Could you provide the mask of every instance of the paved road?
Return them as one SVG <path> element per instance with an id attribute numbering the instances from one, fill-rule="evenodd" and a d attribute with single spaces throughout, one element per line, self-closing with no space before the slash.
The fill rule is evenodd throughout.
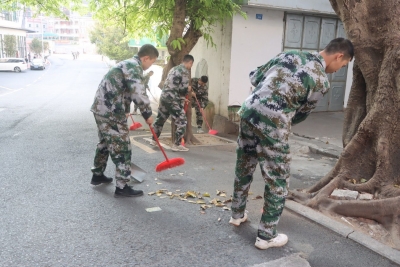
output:
<path id="1" fill-rule="evenodd" d="M 210 208 L 202 215 L 198 205 L 179 200 L 146 195 L 140 198 L 128 199 L 113 199 L 114 185 L 93 187 L 89 184 L 91 176 L 90 168 L 92 163 L 97 136 L 93 115 L 88 111 L 98 84 L 108 68 L 102 63 L 82 58 L 75 61 L 65 58 L 52 56 L 50 67 L 44 71 L 17 73 L 0 72 L 0 86 L 8 88 L 0 91 L 0 217 L 0 266 L 251 266 L 298 254 L 307 259 L 311 266 L 335 267 L 366 266 L 396 266 L 389 261 L 353 242 L 290 212 L 285 211 L 278 229 L 289 235 L 290 241 L 284 248 L 261 251 L 254 247 L 256 232 L 255 228 L 260 216 L 261 200 L 250 200 L 248 207 L 250 220 L 239 228 L 228 225 L 230 213 L 219 208 Z M 146 181 L 136 187 L 148 192 L 160 189 L 208 192 L 214 197 L 216 190 L 225 190 L 228 196 L 232 193 L 233 168 L 235 156 L 233 144 L 232 145 L 193 148 L 189 153 L 175 154 L 168 152 L 170 156 L 184 156 L 187 162 L 184 166 L 160 173 L 154 173 L 155 164 L 163 160 L 161 153 L 148 153 L 134 145 L 133 161 L 149 172 Z M 327 159 L 312 161 L 309 155 L 304 155 L 300 146 L 294 148 L 294 157 L 292 187 L 304 187 L 320 177 L 330 169 L 334 161 Z M 251 190 L 254 196 L 262 193 L 263 185 L 258 172 Z M 162 211 L 147 213 L 145 208 L 160 207 Z M 111 161 L 106 174 L 112 176 L 114 171 Z M 148 134 L 144 131 L 137 131 L 132 136 Z M 146 145 L 142 138 L 137 137 L 138 142 Z"/>

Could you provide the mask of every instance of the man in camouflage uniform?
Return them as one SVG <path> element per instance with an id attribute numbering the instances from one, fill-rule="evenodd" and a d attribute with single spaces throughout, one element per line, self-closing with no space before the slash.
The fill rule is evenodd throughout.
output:
<path id="1" fill-rule="evenodd" d="M 197 133 L 205 133 L 202 129 L 203 120 L 202 113 L 205 107 L 207 106 L 208 102 L 208 86 L 207 88 L 208 77 L 206 76 L 201 76 L 201 78 L 193 78 L 191 82 L 192 88 L 192 107 L 194 107 L 196 111 L 196 119 L 197 129 L 198 127 Z M 200 106 L 200 108 L 196 101 L 195 96 L 199 102 Z"/>
<path id="2" fill-rule="evenodd" d="M 150 102 L 147 96 L 143 79 L 143 71 L 149 68 L 155 61 L 158 56 L 158 51 L 153 45 L 144 45 L 133 58 L 122 61 L 115 66 L 105 75 L 98 88 L 91 110 L 94 114 L 95 119 L 98 129 L 99 142 L 97 145 L 94 161 L 94 165 L 91 169 L 93 173 L 91 184 L 97 185 L 103 183 L 109 183 L 113 180 L 104 175 L 109 154 L 116 167 L 116 184 L 115 197 L 130 197 L 143 195 L 143 191 L 139 190 L 135 190 L 126 183 L 130 181 L 131 169 L 131 151 L 127 121 L 127 117 L 129 112 L 129 106 L 132 101 L 138 106 L 143 117 L 150 126 L 153 121 Z"/>
<path id="3" fill-rule="evenodd" d="M 176 130 L 175 135 L 175 142 L 172 146 L 172 151 L 188 151 L 189 149 L 181 145 L 181 140 L 185 133 L 187 121 L 186 115 L 183 109 L 186 100 L 185 96 L 192 93 L 191 89 L 189 85 L 190 72 L 189 72 L 193 64 L 194 60 L 193 56 L 189 55 L 185 55 L 182 64 L 176 66 L 170 70 L 164 84 L 160 99 L 158 110 L 158 114 L 153 126 L 156 134 L 159 137 L 162 131 L 163 126 L 170 115 L 175 121 Z M 151 144 L 155 145 L 154 136 Z"/>
<path id="4" fill-rule="evenodd" d="M 248 193 L 257 163 L 260 164 L 261 172 L 265 181 L 264 202 L 263 212 L 259 226 L 255 246 L 260 249 L 266 249 L 270 247 L 279 247 L 285 245 L 289 239 L 283 234 L 277 234 L 276 228 L 285 203 L 285 198 L 288 192 L 287 185 L 290 173 L 289 167 L 291 158 L 289 152 L 288 138 L 290 133 L 291 126 L 305 120 L 309 113 L 316 107 L 317 101 L 327 93 L 330 87 L 328 78 L 326 73 L 332 73 L 347 65 L 354 55 L 353 47 L 350 41 L 342 38 L 338 38 L 331 41 L 321 53 L 313 53 L 296 51 L 282 52 L 266 64 L 258 68 L 250 73 L 250 81 L 255 88 L 250 96 L 246 99 L 238 113 L 241 118 L 237 150 L 237 158 L 235 172 L 234 191 L 233 195 L 231 224 L 238 226 L 248 218 L 245 210 Z"/>
<path id="5" fill-rule="evenodd" d="M 149 81 L 151 77 L 154 73 L 155 72 L 151 71 L 149 73 L 145 75 L 143 81 L 145 85 L 146 89 L 146 90 L 150 91 L 150 89 L 148 85 Z M 135 115 L 137 115 L 137 111 L 138 107 L 139 106 L 135 105 L 134 110 L 132 114 Z"/>

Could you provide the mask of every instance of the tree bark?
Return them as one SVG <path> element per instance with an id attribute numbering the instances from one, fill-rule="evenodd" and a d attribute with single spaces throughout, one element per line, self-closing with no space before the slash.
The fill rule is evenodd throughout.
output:
<path id="1" fill-rule="evenodd" d="M 314 208 L 351 217 L 362 217 L 378 221 L 390 232 L 396 248 L 400 249 L 400 226 L 399 222 L 400 214 L 400 187 L 400 133 L 399 129 L 400 113 L 400 49 L 399 45 L 400 37 L 400 6 L 398 0 L 375 1 L 355 0 L 330 0 L 333 8 L 343 22 L 348 37 L 354 44 L 356 62 L 353 73 L 353 82 L 344 121 L 343 136 L 344 149 L 336 165 L 331 172 L 315 185 L 307 190 L 291 192 L 290 197 L 297 201 Z M 335 188 L 343 188 L 374 194 L 374 200 L 368 201 L 356 201 L 334 200 L 329 197 Z M 361 180 L 366 178 L 367 182 L 362 184 Z M 354 179 L 356 184 L 350 183 Z"/>

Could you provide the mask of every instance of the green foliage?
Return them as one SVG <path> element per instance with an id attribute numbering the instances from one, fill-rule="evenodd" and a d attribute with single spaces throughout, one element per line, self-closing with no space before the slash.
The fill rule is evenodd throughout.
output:
<path id="1" fill-rule="evenodd" d="M 91 1 L 91 7 L 99 21 L 108 21 L 109 24 L 120 25 L 124 27 L 129 35 L 137 38 L 146 36 L 161 39 L 162 37 L 170 34 L 174 27 L 180 27 L 180 25 L 173 25 L 173 21 L 175 9 L 176 0 L 116 0 L 99 0 L 95 1 Z M 239 12 L 244 16 L 240 11 L 240 7 L 231 0 L 186 0 L 186 8 L 181 12 L 184 12 L 185 21 L 184 30 L 178 38 L 171 41 L 171 48 L 180 50 L 185 42 L 184 35 L 190 28 L 195 31 L 199 31 L 208 43 L 214 45 L 211 34 L 214 26 L 218 23 L 224 23 L 226 19 L 231 18 L 235 13 Z"/>
<path id="2" fill-rule="evenodd" d="M 45 41 L 43 43 L 43 47 L 44 51 L 48 51 L 49 49 L 49 42 Z"/>
<path id="3" fill-rule="evenodd" d="M 42 52 L 42 41 L 37 38 L 34 38 L 29 46 L 30 47 L 30 51 L 36 54 L 41 54 Z"/>
<path id="4" fill-rule="evenodd" d="M 4 35 L 4 49 L 7 57 L 15 57 L 16 55 L 17 47 L 17 43 L 16 36 L 14 35 Z"/>
<path id="5" fill-rule="evenodd" d="M 107 26 L 101 23 L 96 23 L 95 27 L 90 33 L 90 37 L 91 43 L 96 44 L 99 53 L 108 57 L 113 60 L 119 61 L 124 60 L 133 56 L 138 52 L 137 48 L 131 48 L 127 45 L 129 40 L 122 27 L 114 26 Z"/>

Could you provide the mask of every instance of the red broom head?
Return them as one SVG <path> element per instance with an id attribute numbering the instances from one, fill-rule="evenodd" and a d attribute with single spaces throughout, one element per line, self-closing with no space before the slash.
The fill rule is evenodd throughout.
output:
<path id="1" fill-rule="evenodd" d="M 216 130 L 210 129 L 209 132 L 209 134 L 214 135 L 215 135 L 219 132 Z"/>
<path id="2" fill-rule="evenodd" d="M 135 122 L 130 126 L 129 130 L 133 131 L 134 130 L 138 129 L 138 128 L 142 127 L 141 123 L 137 122 Z"/>
<path id="3" fill-rule="evenodd" d="M 156 166 L 156 172 L 160 172 L 165 170 L 168 169 L 176 167 L 184 164 L 185 162 L 183 158 L 171 158 L 173 159 L 169 159 L 160 163 Z"/>

